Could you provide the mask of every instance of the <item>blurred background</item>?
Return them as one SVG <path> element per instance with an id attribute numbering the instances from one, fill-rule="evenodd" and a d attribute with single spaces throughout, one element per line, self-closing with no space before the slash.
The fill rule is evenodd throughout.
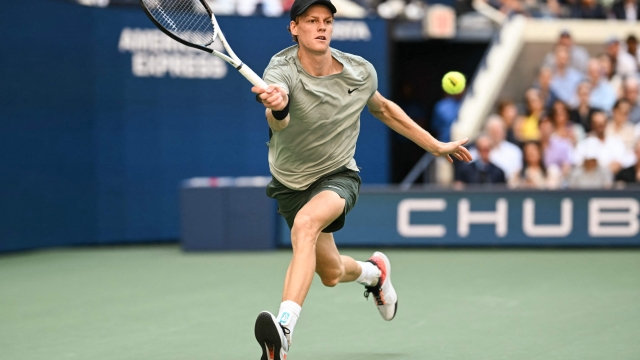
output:
<path id="1" fill-rule="evenodd" d="M 548 350 L 556 358 L 637 358 L 640 285 L 640 158 L 640 9 L 638 0 L 332 0 L 338 10 L 331 47 L 365 57 L 377 68 L 380 93 L 399 104 L 416 122 L 443 142 L 468 136 L 475 161 L 468 164 L 437 159 L 389 129 L 364 110 L 356 155 L 363 183 L 358 206 L 349 214 L 345 228 L 336 234 L 336 244 L 366 259 L 370 247 L 384 247 L 399 261 L 408 300 L 406 306 L 420 316 L 401 320 L 375 351 L 365 347 L 340 348 L 361 340 L 337 339 L 337 348 L 328 350 L 310 339 L 297 357 L 313 359 L 311 352 L 338 359 L 420 359 L 425 349 L 441 357 L 462 358 L 479 349 L 488 358 L 532 359 Z M 230 315 L 250 324 L 269 293 L 275 307 L 290 254 L 289 230 L 263 191 L 270 178 L 267 161 L 268 128 L 248 82 L 223 60 L 178 44 L 156 29 L 134 0 L 24 0 L 5 5 L 0 29 L 5 45 L 0 57 L 0 338 L 6 338 L 7 359 L 119 358 L 245 358 L 254 353 L 244 348 L 252 335 L 233 324 L 227 333 L 216 323 L 212 303 L 234 304 L 252 313 L 226 309 Z M 291 0 L 208 0 L 233 50 L 260 75 L 274 53 L 292 44 L 287 28 Z M 460 71 L 468 78 L 466 92 L 453 96 L 442 92 L 441 79 L 448 71 Z M 340 324 L 349 329 L 361 308 L 338 296 L 351 315 Z M 308 312 L 322 321 L 330 303 Z M 273 279 L 255 287 L 256 275 L 273 273 Z M 415 329 L 403 349 L 392 347 L 406 337 L 407 327 Z M 422 306 L 427 303 L 441 311 L 437 317 Z M 228 272 L 239 265 L 243 270 L 231 278 Z M 102 342 L 106 338 L 116 345 L 114 349 Z M 417 283 L 430 286 L 409 291 Z M 183 335 L 196 328 L 199 335 Z"/>

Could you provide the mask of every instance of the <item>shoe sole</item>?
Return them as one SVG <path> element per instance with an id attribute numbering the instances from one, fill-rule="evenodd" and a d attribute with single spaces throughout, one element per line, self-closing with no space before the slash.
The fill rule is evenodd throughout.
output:
<path id="1" fill-rule="evenodd" d="M 273 345 L 274 349 L 274 356 L 273 360 L 285 360 L 280 358 L 281 340 L 276 324 L 274 324 L 272 315 L 268 312 L 261 312 L 258 317 L 255 324 L 255 337 L 261 347 L 263 352 L 261 360 L 270 360 L 268 353 L 268 345 Z"/>
<path id="2" fill-rule="evenodd" d="M 388 258 L 384 253 L 380 252 L 374 252 L 373 256 L 377 256 L 381 258 L 382 258 L 385 263 L 386 271 L 387 271 L 386 275 L 385 282 L 388 282 L 389 286 L 394 289 L 394 293 L 395 293 L 395 289 L 392 284 L 391 279 L 390 272 L 391 274 L 391 267 L 390 262 Z M 396 301 L 394 307 L 394 312 L 393 316 L 389 319 L 385 319 L 383 320 L 389 321 L 393 320 L 395 317 L 397 313 L 398 303 L 398 297 L 396 292 Z"/>

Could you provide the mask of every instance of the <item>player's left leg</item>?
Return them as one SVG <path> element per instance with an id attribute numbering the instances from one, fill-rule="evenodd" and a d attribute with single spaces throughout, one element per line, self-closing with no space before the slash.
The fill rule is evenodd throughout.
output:
<path id="1" fill-rule="evenodd" d="M 316 245 L 316 271 L 325 286 L 333 287 L 341 282 L 351 282 L 355 281 L 365 286 L 367 298 L 372 293 L 382 318 L 388 321 L 394 319 L 397 309 L 397 295 L 391 281 L 391 267 L 389 259 L 382 252 L 376 252 L 365 262 L 356 261 L 351 256 L 339 255 L 332 233 L 320 233 Z"/>

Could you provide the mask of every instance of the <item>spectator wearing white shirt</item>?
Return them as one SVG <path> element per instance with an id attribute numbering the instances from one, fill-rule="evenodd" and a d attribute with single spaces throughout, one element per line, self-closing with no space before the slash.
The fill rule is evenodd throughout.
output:
<path id="1" fill-rule="evenodd" d="M 607 121 L 606 116 L 604 112 L 597 112 L 592 115 L 591 127 L 592 131 L 587 138 L 578 143 L 575 153 L 574 164 L 579 165 L 583 164 L 586 154 L 590 151 L 596 151 L 598 161 L 599 165 L 607 169 L 614 175 L 624 167 L 628 167 L 635 162 L 634 156 L 627 151 L 621 138 L 616 136 L 606 136 L 605 132 Z"/>
<path id="2" fill-rule="evenodd" d="M 506 127 L 503 121 L 498 117 L 490 117 L 485 127 L 486 132 L 491 139 L 494 145 L 489 155 L 490 161 L 501 169 L 502 169 L 508 179 L 511 177 L 522 169 L 522 152 L 519 147 L 505 140 L 506 136 Z"/>
<path id="3" fill-rule="evenodd" d="M 613 178 L 609 170 L 605 167 L 599 164 L 598 141 L 595 137 L 590 137 L 585 139 L 584 150 L 581 161 L 573 170 L 569 179 L 569 187 L 577 189 L 595 189 L 610 188 L 613 183 Z"/>
<path id="4" fill-rule="evenodd" d="M 636 139 L 635 126 L 628 121 L 628 117 L 630 112 L 630 105 L 628 101 L 622 98 L 615 103 L 612 114 L 612 120 L 607 125 L 605 132 L 606 137 L 616 136 L 621 138 L 627 151 L 632 151 Z"/>
<path id="5" fill-rule="evenodd" d="M 638 66 L 634 58 L 620 46 L 620 40 L 614 36 L 609 38 L 605 44 L 605 52 L 612 58 L 614 67 L 616 73 L 620 75 L 624 78 L 629 77 L 635 77 L 638 70 Z"/>

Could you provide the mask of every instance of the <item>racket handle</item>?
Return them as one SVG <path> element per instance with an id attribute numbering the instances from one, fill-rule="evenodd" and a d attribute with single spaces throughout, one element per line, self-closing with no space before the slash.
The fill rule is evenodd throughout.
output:
<path id="1" fill-rule="evenodd" d="M 243 64 L 239 71 L 242 75 L 246 78 L 254 85 L 261 88 L 266 89 L 268 85 L 258 75 L 245 64 Z"/>

